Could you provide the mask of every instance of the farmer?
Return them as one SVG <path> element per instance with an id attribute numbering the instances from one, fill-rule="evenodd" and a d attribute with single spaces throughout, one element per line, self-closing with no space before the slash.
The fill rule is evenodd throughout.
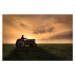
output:
<path id="1" fill-rule="evenodd" d="M 27 38 L 24 38 L 24 35 L 22 35 L 21 39 L 25 39 Z"/>

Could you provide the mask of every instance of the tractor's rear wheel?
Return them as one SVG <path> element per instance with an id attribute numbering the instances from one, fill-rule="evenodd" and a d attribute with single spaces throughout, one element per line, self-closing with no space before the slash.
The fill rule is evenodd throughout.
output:
<path id="1" fill-rule="evenodd" d="M 16 47 L 25 47 L 25 42 L 22 40 L 20 40 L 16 42 Z"/>

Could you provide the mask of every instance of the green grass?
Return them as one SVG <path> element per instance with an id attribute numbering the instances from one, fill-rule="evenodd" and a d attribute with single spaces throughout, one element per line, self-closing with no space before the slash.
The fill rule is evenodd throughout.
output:
<path id="1" fill-rule="evenodd" d="M 22 48 L 16 48 L 15 44 L 3 44 L 3 58 L 1 59 L 6 60 L 29 60 L 27 61 L 32 60 L 46 60 L 51 61 L 49 60 L 53 61 L 56 60 L 54 61 L 63 60 L 68 60 L 72 61 L 73 59 L 73 49 L 72 44 L 38 44 L 37 47 L 29 47 L 29 46 Z"/>

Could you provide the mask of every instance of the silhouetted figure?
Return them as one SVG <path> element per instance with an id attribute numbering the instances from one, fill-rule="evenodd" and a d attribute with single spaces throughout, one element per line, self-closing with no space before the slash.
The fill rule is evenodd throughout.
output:
<path id="1" fill-rule="evenodd" d="M 25 39 L 27 38 L 24 38 L 24 35 L 22 35 L 21 39 Z"/>

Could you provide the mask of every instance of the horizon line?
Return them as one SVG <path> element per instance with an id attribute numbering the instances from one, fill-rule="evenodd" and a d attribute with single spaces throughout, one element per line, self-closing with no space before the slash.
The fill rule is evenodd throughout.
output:
<path id="1" fill-rule="evenodd" d="M 74 44 L 72 43 L 35 43 L 38 44 Z M 15 43 L 1 43 L 4 44 L 17 44 Z"/>

